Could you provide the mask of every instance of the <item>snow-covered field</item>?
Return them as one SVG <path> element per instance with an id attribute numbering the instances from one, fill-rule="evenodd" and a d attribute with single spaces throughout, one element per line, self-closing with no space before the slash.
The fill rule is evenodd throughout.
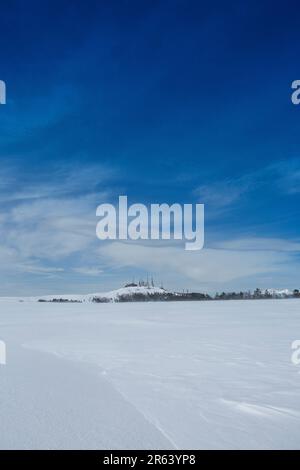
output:
<path id="1" fill-rule="evenodd" d="M 70 448 L 121 449 L 153 448 L 206 449 L 275 449 L 300 448 L 300 369 L 291 362 L 291 342 L 300 338 L 300 300 L 271 300 L 212 302 L 181 302 L 106 304 L 64 304 L 8 301 L 2 300 L 0 304 L 0 340 L 5 341 L 7 349 L 7 365 L 0 365 L 0 449 Z"/>

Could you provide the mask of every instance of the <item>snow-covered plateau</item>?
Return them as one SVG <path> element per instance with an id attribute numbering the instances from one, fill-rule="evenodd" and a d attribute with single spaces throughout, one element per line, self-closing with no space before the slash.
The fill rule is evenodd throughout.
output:
<path id="1" fill-rule="evenodd" d="M 298 299 L 268 300 L 190 302 L 94 303 L 58 303 L 20 302 L 13 299 L 3 299 L 0 303 L 0 340 L 5 341 L 7 356 L 6 365 L 0 365 L 0 449 L 7 449 L 215 449 L 300 449 L 300 368 L 291 362 L 291 343 L 300 337 L 300 305 Z"/>

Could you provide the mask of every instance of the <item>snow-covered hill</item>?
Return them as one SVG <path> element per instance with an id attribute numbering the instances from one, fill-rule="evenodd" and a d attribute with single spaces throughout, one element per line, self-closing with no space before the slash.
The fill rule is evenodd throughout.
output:
<path id="1" fill-rule="evenodd" d="M 97 301 L 118 302 L 120 298 L 124 298 L 128 297 L 128 299 L 134 296 L 149 297 L 153 296 L 156 294 L 165 294 L 166 290 L 158 287 L 134 286 L 136 287 L 125 287 L 114 290 L 104 293 L 100 293 L 90 294 L 83 296 L 82 301 L 85 302 Z"/>
<path id="2" fill-rule="evenodd" d="M 106 292 L 100 292 L 88 294 L 67 294 L 47 295 L 35 297 L 0 297 L 0 301 L 13 302 L 74 302 L 80 303 L 93 302 L 99 303 L 118 302 L 159 300 L 164 301 L 166 300 L 171 301 L 184 300 L 188 301 L 193 300 L 217 300 L 258 299 L 267 299 L 271 298 L 276 299 L 282 299 L 296 297 L 300 297 L 293 294 L 293 291 L 289 289 L 257 289 L 251 293 L 245 292 L 242 298 L 239 292 L 237 294 L 230 292 L 221 296 L 210 296 L 206 294 L 188 292 L 172 292 L 159 287 L 141 286 L 130 285 L 118 289 Z"/>
<path id="3" fill-rule="evenodd" d="M 168 291 L 162 288 L 146 286 L 129 286 L 106 292 L 95 293 L 84 295 L 56 295 L 44 296 L 37 298 L 30 298 L 30 300 L 49 301 L 89 302 L 114 302 L 134 300 L 143 300 L 144 297 L 147 300 L 158 300 L 160 295 L 161 296 L 160 300 L 165 300 L 167 295 L 169 300 L 173 300 L 179 296 L 184 295 L 181 293 Z M 293 296 L 293 290 L 285 288 L 286 289 L 277 289 L 269 288 L 261 291 L 262 298 L 267 298 L 266 293 L 275 299 L 288 298 Z M 255 298 L 255 291 L 253 291 L 251 295 Z M 185 300 L 191 300 L 188 296 Z M 204 300 L 195 298 L 192 300 Z"/>
<path id="4" fill-rule="evenodd" d="M 9 301 L 30 302 L 118 302 L 121 298 L 124 300 L 128 299 L 129 300 L 134 297 L 139 297 L 142 301 L 143 297 L 150 299 L 153 296 L 162 295 L 168 293 L 165 289 L 157 287 L 136 286 L 134 287 L 125 287 L 107 292 L 94 293 L 82 295 L 74 294 L 57 294 L 34 297 L 0 297 L 0 301 L 4 301 L 9 302 Z"/>

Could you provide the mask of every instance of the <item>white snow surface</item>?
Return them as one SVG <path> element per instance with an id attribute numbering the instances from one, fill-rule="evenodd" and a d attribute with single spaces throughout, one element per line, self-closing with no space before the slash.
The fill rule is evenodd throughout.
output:
<path id="1" fill-rule="evenodd" d="M 291 363 L 291 343 L 300 337 L 300 301 L 296 299 L 273 300 L 190 302 L 92 303 L 49 303 L 1 301 L 0 306 L 0 340 L 5 341 L 7 350 L 7 365 L 0 365 L 0 449 L 7 449 L 234 449 L 300 449 L 300 368 Z"/>

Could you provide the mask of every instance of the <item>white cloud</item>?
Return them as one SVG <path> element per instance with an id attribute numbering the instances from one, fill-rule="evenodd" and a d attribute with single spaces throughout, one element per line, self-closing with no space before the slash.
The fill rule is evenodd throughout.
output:
<path id="1" fill-rule="evenodd" d="M 54 274 L 64 272 L 64 268 L 60 267 L 45 267 L 37 265 L 23 264 L 24 265 L 20 264 L 17 267 L 17 269 L 27 273 L 43 275 Z"/>
<path id="2" fill-rule="evenodd" d="M 113 242 L 99 249 L 101 257 L 106 258 L 112 266 L 116 266 L 140 268 L 168 277 L 176 275 L 180 279 L 185 278 L 200 284 L 210 284 L 216 288 L 220 284 L 227 283 L 234 280 L 238 281 L 242 278 L 270 273 L 275 273 L 283 269 L 284 264 L 293 262 L 292 254 L 287 251 L 262 251 L 258 249 L 241 249 L 244 243 L 240 243 L 239 249 L 227 248 L 228 249 L 205 248 L 197 252 L 185 251 L 182 247 L 158 246 L 146 246 L 140 244 Z M 265 240 L 266 245 L 269 240 Z"/>
<path id="3" fill-rule="evenodd" d="M 254 237 L 250 238 L 244 238 L 228 240 L 214 244 L 215 247 L 225 249 L 239 251 L 264 251 L 287 252 L 300 252 L 300 241 L 295 240 L 295 241 L 281 239 L 275 238 L 271 238 Z"/>
<path id="4" fill-rule="evenodd" d="M 94 249 L 97 245 L 95 230 L 97 220 L 95 214 L 98 204 L 106 201 L 110 195 L 109 182 L 114 173 L 108 169 L 98 165 L 87 169 L 73 168 L 61 168 L 59 172 L 49 173 L 47 179 L 41 180 L 41 174 L 31 182 L 23 180 L 14 168 L 14 182 L 11 177 L 12 169 L 8 168 L 6 174 L 6 184 L 0 188 L 1 209 L 0 216 L 0 276 L 4 279 L 7 272 L 14 273 L 27 273 L 39 275 L 54 275 L 70 269 L 70 256 L 79 257 L 85 254 L 86 259 L 93 258 Z M 93 272 L 92 263 L 87 270 L 82 269 L 81 274 L 96 275 L 96 267 Z M 101 185 L 101 192 L 97 189 Z"/>
<path id="5" fill-rule="evenodd" d="M 73 268 L 73 271 L 77 273 L 89 276 L 98 276 L 104 272 L 102 269 L 95 267 L 79 267 L 77 268 Z"/>

